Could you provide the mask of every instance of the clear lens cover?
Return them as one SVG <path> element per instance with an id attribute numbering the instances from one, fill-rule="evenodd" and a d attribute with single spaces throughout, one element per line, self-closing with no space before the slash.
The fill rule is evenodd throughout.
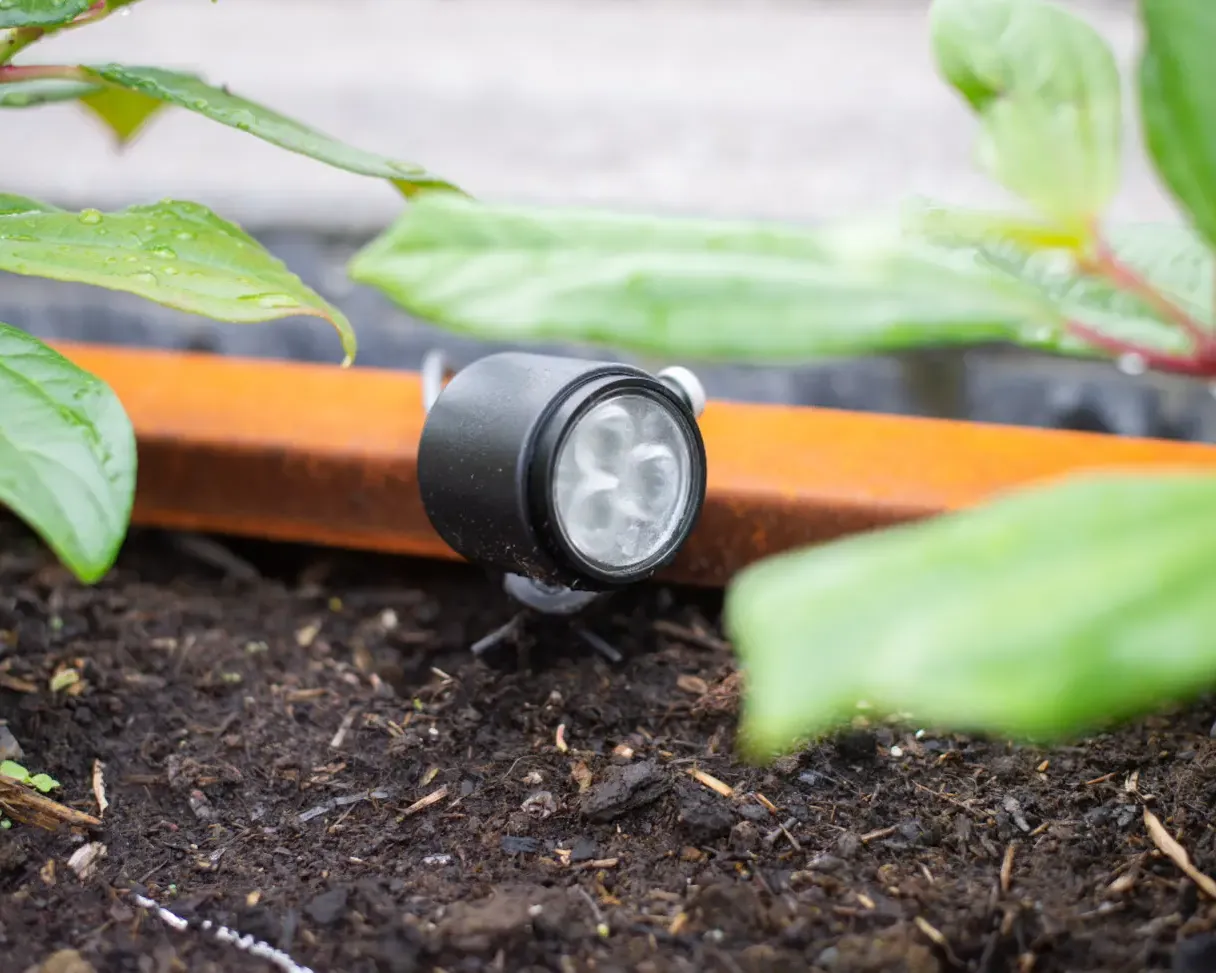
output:
<path id="1" fill-rule="evenodd" d="M 686 430 L 672 407 L 650 396 L 622 392 L 595 405 L 575 421 L 559 448 L 553 494 L 556 519 L 567 543 L 591 564 L 609 571 L 627 570 L 665 551 L 679 527 L 690 502 L 693 447 Z"/>

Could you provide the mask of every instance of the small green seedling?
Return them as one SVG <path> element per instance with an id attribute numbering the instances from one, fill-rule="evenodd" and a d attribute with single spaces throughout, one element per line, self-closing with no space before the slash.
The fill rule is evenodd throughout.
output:
<path id="1" fill-rule="evenodd" d="M 1064 355 L 1114 359 L 1129 374 L 1151 369 L 1216 380 L 1216 58 L 1216 4 L 1211 0 L 1138 0 L 1144 42 L 1138 65 L 1138 106 L 1149 156 L 1187 217 L 1186 223 L 1119 225 L 1106 216 L 1119 185 L 1125 123 L 1119 68 L 1107 44 L 1085 21 L 1047 0 L 934 0 L 929 19 L 938 69 L 978 119 L 978 164 L 1023 205 L 1008 212 L 975 212 L 923 201 L 889 217 L 810 227 L 765 223 L 680 220 L 592 211 L 482 205 L 454 195 L 428 195 L 353 259 L 351 273 L 417 315 L 462 333 L 495 340 L 538 339 L 589 342 L 674 358 L 790 363 L 827 356 L 1004 342 Z M 858 702 L 950 728 L 1046 738 L 1073 734 L 1216 685 L 1216 478 L 1204 474 L 1085 477 L 1024 492 L 975 511 L 773 558 L 744 572 L 728 590 L 727 621 L 746 673 L 743 737 L 750 754 L 768 757 L 855 715 Z"/>
<path id="2" fill-rule="evenodd" d="M 8 777 L 37 790 L 41 793 L 46 794 L 61 787 L 59 782 L 45 773 L 31 775 L 25 767 L 11 760 L 0 761 L 0 776 Z"/>
<path id="3" fill-rule="evenodd" d="M 355 356 L 356 338 L 348 320 L 243 231 L 201 205 L 173 200 L 106 213 L 90 208 L 76 213 L 0 191 L 0 271 L 89 284 L 132 293 L 160 304 L 226 322 L 257 323 L 298 315 L 322 317 L 336 328 L 348 363 Z M 28 334 L 0 322 L 0 503 L 27 521 L 82 581 L 95 582 L 111 567 L 127 529 L 133 501 L 137 462 L 132 425 L 111 389 Z M 451 185 L 420 167 L 352 147 L 195 75 L 151 67 L 111 64 L 12 63 L 44 38 L 90 26 L 132 6 L 138 0 L 5 0 L 0 5 L 0 109 L 24 109 L 57 102 L 76 102 L 110 129 L 120 147 L 138 135 L 158 112 L 169 106 L 190 111 L 283 148 L 355 174 L 383 179 L 406 198 L 428 190 L 454 191 Z"/>

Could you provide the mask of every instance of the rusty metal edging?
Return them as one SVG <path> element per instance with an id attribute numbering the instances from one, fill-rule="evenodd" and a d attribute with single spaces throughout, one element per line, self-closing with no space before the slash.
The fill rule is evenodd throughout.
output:
<path id="1" fill-rule="evenodd" d="M 141 450 L 135 521 L 139 524 L 451 559 L 457 557 L 430 528 L 419 499 L 415 473 L 416 449 L 424 417 L 418 376 L 413 373 L 62 343 L 56 349 L 111 384 L 132 417 Z M 798 546 L 974 505 L 1008 489 L 1078 471 L 1135 467 L 1216 469 L 1216 446 L 829 410 L 714 401 L 701 418 L 709 465 L 708 497 L 698 528 L 667 577 L 676 581 L 721 587 L 740 568 L 761 557 Z"/>

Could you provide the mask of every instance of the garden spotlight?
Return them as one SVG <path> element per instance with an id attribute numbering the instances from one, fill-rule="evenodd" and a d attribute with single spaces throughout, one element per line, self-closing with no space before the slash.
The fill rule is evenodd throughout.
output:
<path id="1" fill-rule="evenodd" d="M 423 363 L 423 393 L 428 413 L 418 449 L 418 477 L 425 513 L 440 536 L 467 560 L 507 571 L 507 590 L 518 600 L 539 611 L 563 615 L 578 610 L 597 594 L 644 580 L 673 559 L 697 521 L 706 491 L 706 459 L 697 419 L 706 402 L 701 383 L 685 368 L 672 368 L 655 375 L 628 365 L 518 352 L 487 355 L 460 370 L 447 381 L 442 357 L 433 352 Z"/>

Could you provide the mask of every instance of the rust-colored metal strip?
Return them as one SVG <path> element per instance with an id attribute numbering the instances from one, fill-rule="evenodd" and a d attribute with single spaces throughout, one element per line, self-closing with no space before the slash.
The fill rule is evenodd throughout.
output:
<path id="1" fill-rule="evenodd" d="M 132 417 L 141 448 L 136 523 L 443 558 L 456 557 L 430 528 L 419 499 L 416 478 L 416 449 L 424 418 L 418 376 L 402 372 L 61 343 L 56 348 L 112 385 Z M 789 548 L 971 506 L 1009 489 L 1083 470 L 1143 468 L 1216 468 L 1216 446 L 806 408 L 712 402 L 701 419 L 709 462 L 708 498 L 698 527 L 667 578 L 716 587 L 753 560 Z"/>

